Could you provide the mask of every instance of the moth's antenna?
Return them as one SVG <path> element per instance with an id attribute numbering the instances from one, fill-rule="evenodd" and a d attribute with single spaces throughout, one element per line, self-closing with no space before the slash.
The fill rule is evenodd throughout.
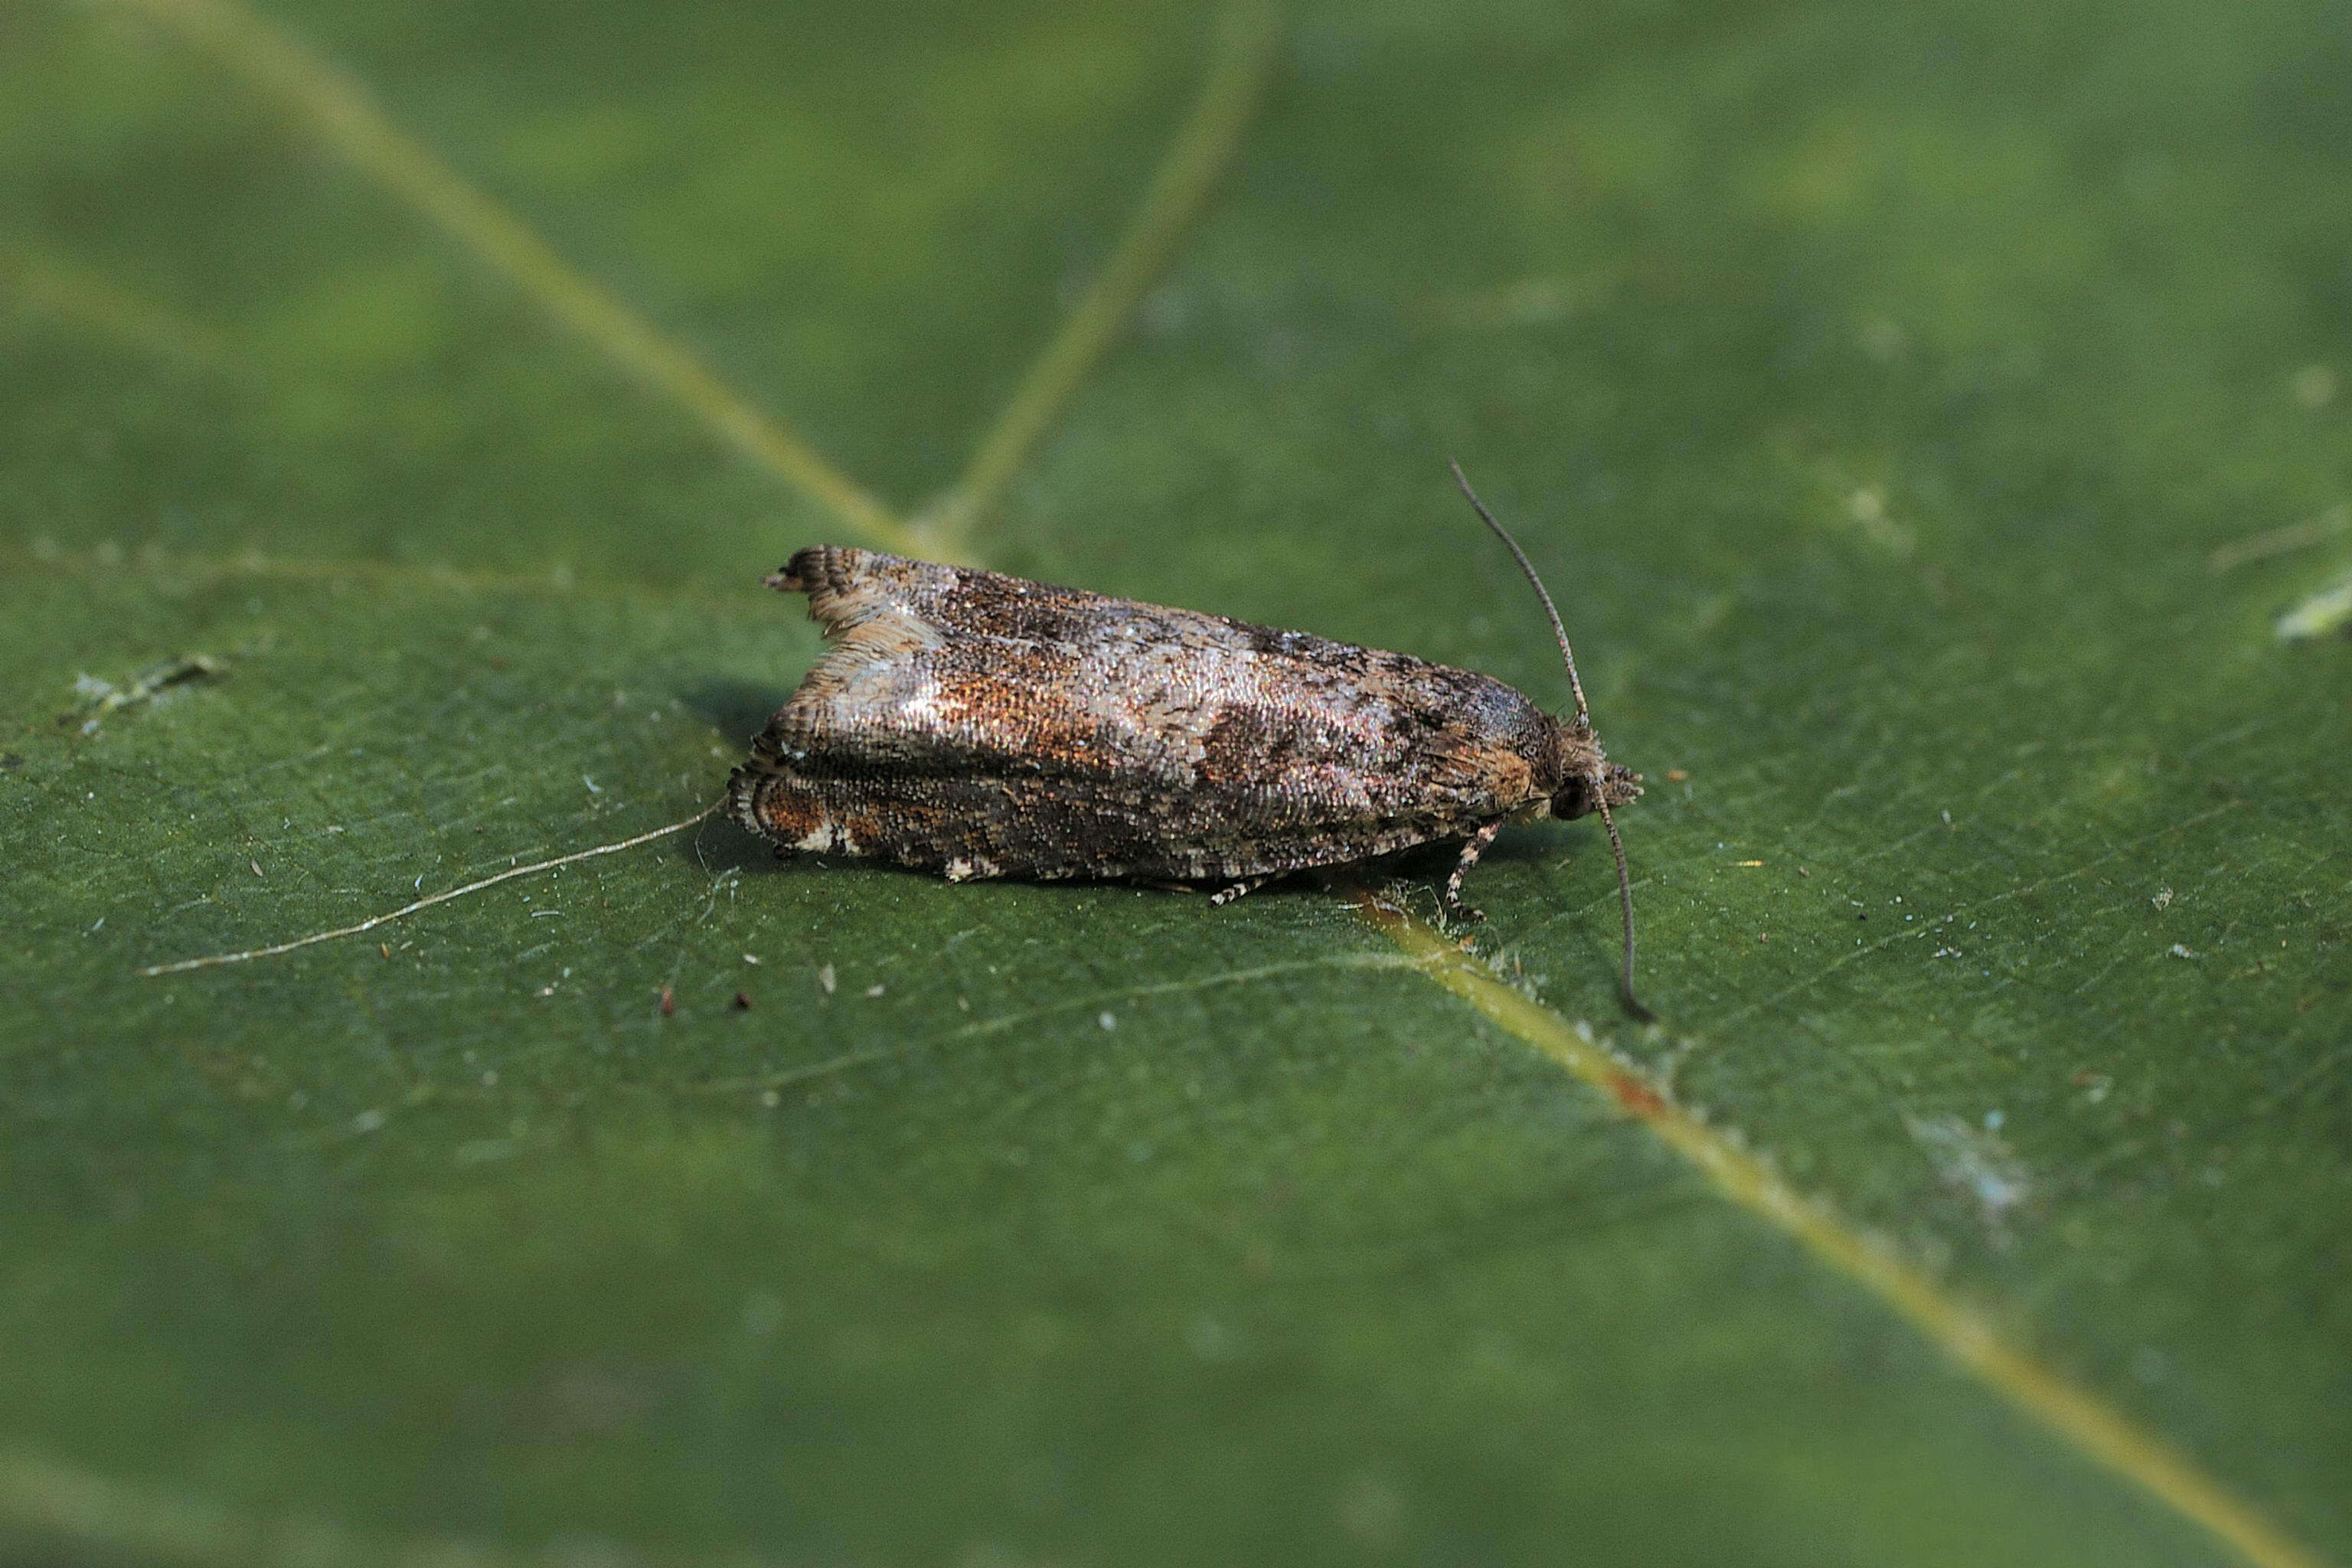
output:
<path id="1" fill-rule="evenodd" d="M 1531 563 L 1511 534 L 1497 521 L 1474 491 L 1458 461 L 1449 457 L 1449 465 L 1460 488 L 1481 519 L 1507 546 L 1538 595 L 1558 640 L 1576 704 L 1578 719 L 1590 727 L 1589 710 L 1561 618 Z"/>
<path id="2" fill-rule="evenodd" d="M 1620 837 L 1608 805 L 1606 781 L 1596 767 L 1589 781 L 1612 850 L 1620 888 L 1623 939 L 1620 995 L 1628 1013 L 1640 1022 L 1654 1022 L 1656 1016 L 1637 999 L 1633 984 L 1635 952 L 1633 914 L 1629 869 Z M 1538 595 L 1558 640 L 1576 704 L 1578 719 L 1589 732 L 1591 726 L 1589 710 L 1563 623 L 1552 600 L 1533 566 L 1512 535 L 1496 521 L 1476 495 L 1457 460 L 1449 458 L 1449 465 L 1463 492 L 1479 516 L 1508 549 Z"/>
<path id="3" fill-rule="evenodd" d="M 1623 941 L 1621 977 L 1621 996 L 1627 1012 L 1639 1022 L 1654 1022 L 1656 1016 L 1636 998 L 1633 983 L 1635 952 L 1633 904 L 1627 864 L 1621 840 L 1606 802 L 1606 792 L 1596 779 L 1594 796 L 1612 848 L 1620 885 Z"/>

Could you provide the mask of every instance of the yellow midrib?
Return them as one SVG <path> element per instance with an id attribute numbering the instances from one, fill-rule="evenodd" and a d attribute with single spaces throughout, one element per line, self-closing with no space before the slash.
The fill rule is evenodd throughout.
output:
<path id="1" fill-rule="evenodd" d="M 787 424 L 764 413 L 610 293 L 567 264 L 527 226 L 475 189 L 378 110 L 359 83 L 232 0 L 109 0 L 144 12 L 215 51 L 325 141 L 427 216 L 651 388 L 696 414 L 715 434 L 873 539 L 890 547 L 960 554 L 970 522 L 1006 481 L 1123 325 L 1234 153 L 1271 68 L 1280 31 L 1270 5 L 1242 0 L 1229 7 L 1215 66 L 1105 271 L 1038 357 L 941 510 L 929 523 L 908 523 L 829 462 Z M 2061 1437 L 2212 1534 L 2258 1568 L 2321 1568 L 2320 1558 L 2283 1534 L 2185 1458 L 2080 1387 L 2013 1348 L 1929 1278 L 1784 1182 L 1768 1163 L 1679 1107 L 1661 1087 L 1618 1063 L 1559 1016 L 1505 985 L 1427 926 L 1365 894 L 1361 909 L 1432 979 L 1633 1114 L 1732 1202 L 1786 1233 L 1818 1260 L 1872 1291 L 1954 1360 Z"/>
<path id="2" fill-rule="evenodd" d="M 2199 1469 L 2186 1456 L 2139 1428 L 2093 1394 L 2004 1342 L 1992 1326 L 1894 1249 L 1862 1234 L 1825 1205 L 1797 1191 L 1765 1160 L 1677 1103 L 1664 1086 L 1622 1062 L 1559 1015 L 1524 996 L 1426 925 L 1366 892 L 1359 906 L 1434 979 L 1493 1022 L 1601 1092 L 1698 1170 L 1726 1198 L 1785 1232 L 1815 1258 L 1871 1290 L 1954 1360 L 2065 1439 L 2226 1542 L 2247 1561 L 2269 1568 L 2321 1568 L 2321 1561 Z"/>

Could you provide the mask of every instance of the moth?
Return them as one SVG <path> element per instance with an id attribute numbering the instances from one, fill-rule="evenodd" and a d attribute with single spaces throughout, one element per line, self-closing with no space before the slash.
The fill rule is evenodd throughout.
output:
<path id="1" fill-rule="evenodd" d="M 1463 879 L 1506 823 L 1601 815 L 1616 860 L 1623 920 L 1622 1002 L 1636 1017 L 1631 881 L 1612 811 L 1641 795 L 1641 776 L 1604 756 L 1558 611 L 1528 557 L 1454 466 L 1462 490 L 1533 584 L 1559 642 L 1575 705 L 1572 718 L 1557 719 L 1514 688 L 1483 674 L 1286 630 L 855 548 L 822 545 L 803 549 L 765 584 L 804 595 L 830 646 L 730 775 L 728 808 L 740 825 L 790 850 L 879 858 L 949 879 L 1120 879 L 1211 886 L 1220 905 L 1285 874 L 1446 841 L 1462 846 L 1443 898 L 1450 915 L 1479 919 L 1459 898 Z"/>

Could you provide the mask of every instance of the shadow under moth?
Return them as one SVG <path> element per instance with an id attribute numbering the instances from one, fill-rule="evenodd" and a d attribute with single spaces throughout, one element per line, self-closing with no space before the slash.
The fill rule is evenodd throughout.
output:
<path id="1" fill-rule="evenodd" d="M 1444 894 L 1448 913 L 1477 919 L 1459 900 L 1463 877 L 1506 823 L 1601 815 L 1616 859 L 1623 919 L 1622 1003 L 1637 1017 L 1651 1016 L 1633 995 L 1633 910 L 1623 851 L 1610 810 L 1640 795 L 1640 775 L 1605 760 L 1558 612 L 1524 552 L 1476 498 L 1456 465 L 1455 479 L 1532 583 L 1558 638 L 1576 705 L 1573 718 L 1558 720 L 1515 689 L 1485 675 L 1299 633 L 854 548 L 819 545 L 799 551 L 766 584 L 803 595 L 831 646 L 771 721 L 730 778 L 726 805 L 738 823 L 791 850 L 879 858 L 950 879 L 1115 879 L 1210 885 L 1221 904 L 1286 873 L 1454 840 L 1463 847 Z"/>

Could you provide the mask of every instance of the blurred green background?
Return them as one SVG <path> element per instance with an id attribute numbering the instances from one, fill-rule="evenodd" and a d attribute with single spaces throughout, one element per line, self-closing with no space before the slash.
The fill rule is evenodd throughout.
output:
<path id="1" fill-rule="evenodd" d="M 1522 1562 L 1940 1564 L 2352 1562 L 2352 655 L 2327 595 L 2352 576 L 2352 21 L 2329 5 L 1167 6 L 4 0 L 0 34 L 0 1558 L 114 1563 Z M 1138 889 L 943 884 L 866 865 L 787 863 L 717 823 L 272 960 L 144 980 L 138 966 L 285 939 L 694 812 L 815 652 L 809 626 L 757 579 L 803 542 L 883 542 L 1467 664 L 1564 703 L 1555 655 L 1524 584 L 1450 491 L 1450 452 L 1517 530 L 1563 605 L 1604 737 L 1651 784 L 1626 816 L 1656 1029 L 1614 1011 L 1615 889 L 1593 824 L 1507 831 L 1476 875 L 1471 955 L 1365 918 L 1346 884 L 1286 883 L 1230 908 Z M 1598 1091 L 1538 1047 L 1583 1030 L 1675 1107 Z M 1800 1195 L 1814 1234 L 1709 1179 L 1717 1156 Z M 1425 919 L 1444 855 L 1370 872 Z"/>

